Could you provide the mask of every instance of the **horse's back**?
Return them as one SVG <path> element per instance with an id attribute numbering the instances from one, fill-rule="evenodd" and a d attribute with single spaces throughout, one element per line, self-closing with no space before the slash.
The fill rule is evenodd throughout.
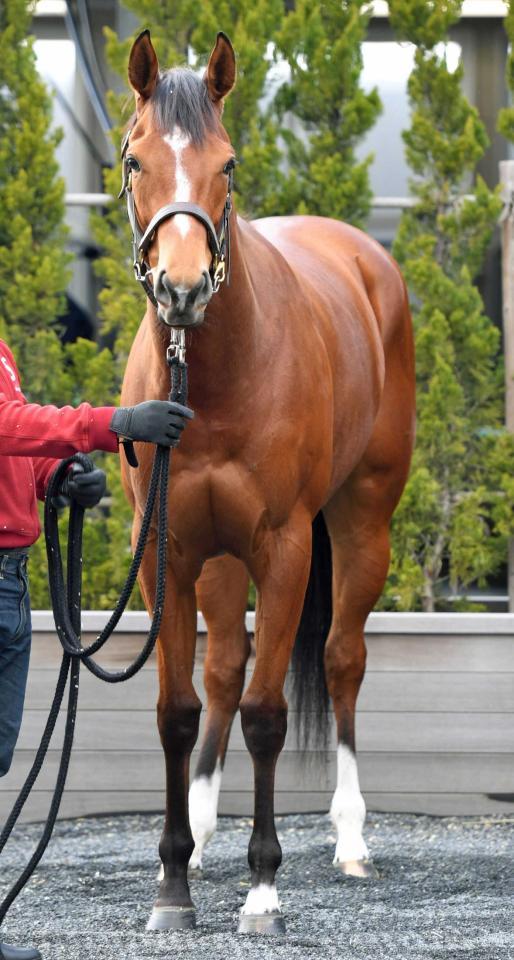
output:
<path id="1" fill-rule="evenodd" d="M 371 303 L 380 326 L 383 342 L 387 343 L 400 326 L 410 325 L 405 285 L 398 266 L 380 243 L 359 229 L 341 221 L 315 216 L 290 216 L 265 218 L 252 221 L 249 225 L 277 249 L 297 276 L 300 287 L 304 284 L 324 297 L 331 293 L 337 298 L 345 288 L 359 286 Z"/>

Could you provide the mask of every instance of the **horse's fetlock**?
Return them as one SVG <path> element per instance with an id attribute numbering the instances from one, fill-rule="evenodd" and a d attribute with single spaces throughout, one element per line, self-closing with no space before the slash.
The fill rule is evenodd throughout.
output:
<path id="1" fill-rule="evenodd" d="M 181 832 L 167 833 L 162 835 L 159 845 L 159 853 L 161 860 L 164 865 L 187 865 L 193 852 L 195 844 L 191 832 Z"/>
<path id="2" fill-rule="evenodd" d="M 258 878 L 258 882 L 264 882 L 273 883 L 276 873 L 282 862 L 282 850 L 279 842 L 277 836 L 262 837 L 258 835 L 252 835 L 249 845 L 248 860 L 252 875 L 252 877 Z"/>

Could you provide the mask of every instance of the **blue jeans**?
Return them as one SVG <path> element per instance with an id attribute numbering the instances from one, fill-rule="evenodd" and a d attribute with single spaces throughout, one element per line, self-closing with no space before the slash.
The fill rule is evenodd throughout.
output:
<path id="1" fill-rule="evenodd" d="M 27 576 L 27 557 L 19 558 L 0 553 L 0 776 L 4 776 L 10 767 L 22 720 L 31 644 L 31 618 Z"/>

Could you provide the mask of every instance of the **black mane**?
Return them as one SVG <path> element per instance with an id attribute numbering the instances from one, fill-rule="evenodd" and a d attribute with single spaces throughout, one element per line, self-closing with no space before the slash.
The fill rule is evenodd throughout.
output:
<path id="1" fill-rule="evenodd" d="M 189 68 L 172 68 L 161 75 L 151 99 L 156 120 L 160 128 L 171 133 L 176 126 L 191 138 L 192 142 L 198 145 L 202 143 L 208 131 L 214 130 L 217 122 L 216 114 L 208 93 L 206 85 L 200 77 Z"/>

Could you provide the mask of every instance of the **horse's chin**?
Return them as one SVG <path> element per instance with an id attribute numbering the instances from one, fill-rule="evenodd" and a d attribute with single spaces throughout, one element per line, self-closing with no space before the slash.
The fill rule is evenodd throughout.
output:
<path id="1" fill-rule="evenodd" d="M 173 327 L 178 328 L 195 328 L 200 326 L 204 323 L 206 305 L 182 312 L 176 310 L 162 305 L 158 305 L 157 315 L 161 324 L 169 328 Z"/>

